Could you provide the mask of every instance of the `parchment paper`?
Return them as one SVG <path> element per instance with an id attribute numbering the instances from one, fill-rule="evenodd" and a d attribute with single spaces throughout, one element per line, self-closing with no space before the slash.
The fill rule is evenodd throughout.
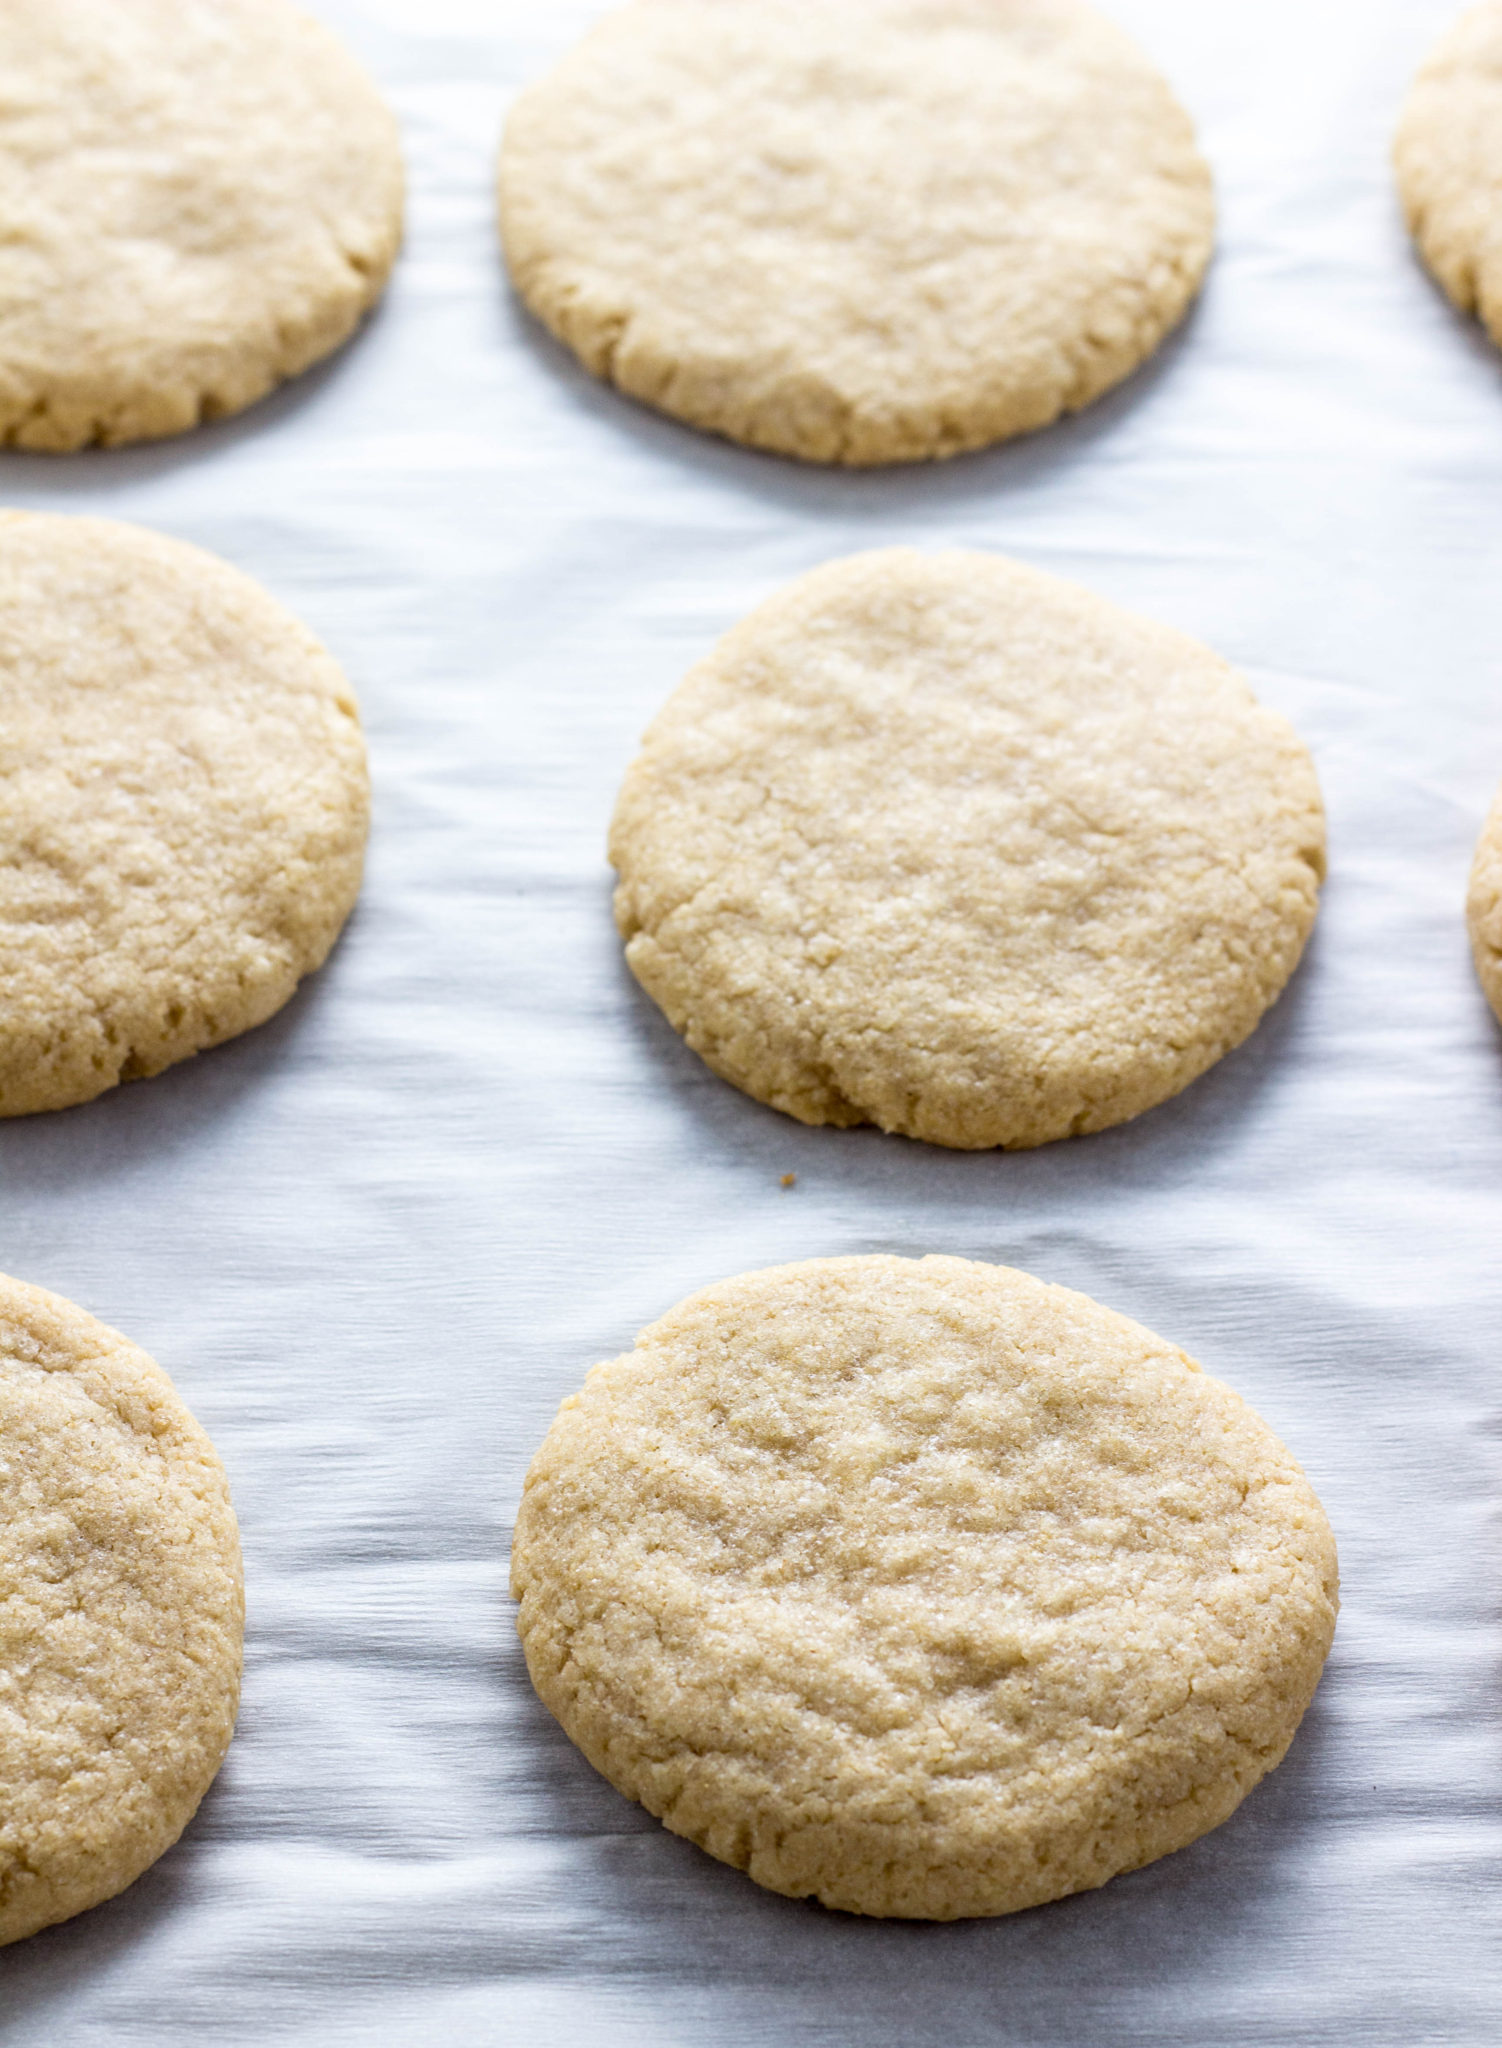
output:
<path id="1" fill-rule="evenodd" d="M 0 500 L 135 519 L 216 549 L 265 582 L 329 641 L 360 689 L 373 752 L 378 814 L 364 901 L 334 959 L 277 1021 L 231 1046 L 82 1110 L 0 1126 L 0 1267 L 71 1296 L 148 1347 L 170 1371 L 228 1461 L 246 1541 L 250 1613 L 243 1723 L 222 1779 L 181 1846 L 117 1902 L 0 1955 L 0 2033 L 9 2048 L 175 2043 L 905 2047 L 1493 2043 L 1502 2038 L 1502 1365 L 1502 1039 L 1472 979 L 1461 912 L 1470 851 L 1502 766 L 1502 361 L 1425 280 L 1402 233 L 1386 161 L 1401 93 L 1451 0 L 1112 0 L 1194 109 L 1221 186 L 1222 248 L 1203 306 L 1152 367 L 1074 424 L 947 467 L 850 476 L 805 469 L 701 439 L 596 385 L 509 300 L 492 237 L 491 162 L 505 103 L 599 11 L 579 0 L 313 0 L 364 56 L 402 113 L 413 180 L 409 243 L 386 307 L 342 357 L 239 420 L 145 451 L 0 461 Z M 870 1924 L 775 1899 L 669 1835 L 593 1775 L 530 1695 L 503 1585 L 508 1531 L 526 1461 L 582 1372 L 696 1285 L 778 1260 L 879 1249 L 1003 1260 L 1086 1291 L 1174 1339 L 1250 1399 L 1307 1464 L 1341 1539 L 1346 1605 L 1326 1683 L 1285 1767 L 1202 1844 L 1090 1896 L 996 1923 Z M 1307 965 L 1257 1036 L 1178 1101 L 1117 1132 L 1020 1156 L 959 1156 L 874 1134 L 805 1130 L 714 1080 L 633 989 L 614 941 L 602 841 L 615 787 L 643 726 L 693 657 L 780 582 L 837 554 L 894 541 L 1001 548 L 1202 636 L 1239 663 L 1314 746 L 1331 812 L 1333 874 Z"/>

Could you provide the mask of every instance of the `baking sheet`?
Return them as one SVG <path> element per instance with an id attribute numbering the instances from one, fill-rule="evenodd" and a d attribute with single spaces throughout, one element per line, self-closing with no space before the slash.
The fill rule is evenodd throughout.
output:
<path id="1" fill-rule="evenodd" d="M 250 1612 L 244 1718 L 224 1774 L 183 1844 L 117 1902 L 0 1955 L 0 2037 L 10 2043 L 571 2044 L 1035 2044 L 1494 2043 L 1502 2022 L 1502 1367 L 1502 1040 L 1472 980 L 1460 911 L 1472 844 L 1502 765 L 1502 361 L 1437 296 L 1407 250 L 1385 163 L 1400 94 L 1450 0 L 1113 0 L 1194 108 L 1221 184 L 1222 250 L 1201 309 L 1152 367 L 1076 423 L 944 468 L 847 476 L 803 469 L 704 440 L 597 387 L 509 301 L 491 236 L 490 165 L 505 103 L 600 10 L 580 0 L 315 0 L 369 62 L 402 113 L 413 181 L 409 244 L 386 307 L 340 359 L 240 419 L 157 448 L 60 460 L 0 457 L 0 499 L 135 519 L 222 551 L 309 619 L 357 681 L 372 744 L 378 811 L 365 898 L 334 960 L 277 1021 L 226 1049 L 79 1111 L 0 1126 L 0 1267 L 69 1295 L 145 1344 L 172 1372 L 229 1463 L 246 1542 Z M 670 1836 L 593 1775 L 530 1695 L 503 1586 L 507 1536 L 526 1460 L 581 1373 L 694 1286 L 776 1260 L 883 1249 L 1004 1260 L 1093 1294 L 1182 1344 L 1249 1398 L 1306 1462 L 1341 1539 L 1346 1607 L 1325 1685 L 1288 1762 L 1211 1838 L 1102 1892 L 997 1923 L 868 1924 L 770 1897 Z M 1257 1036 L 1178 1101 L 1119 1131 L 1021 1156 L 959 1156 L 871 1133 L 809 1132 L 716 1082 L 636 993 L 617 957 L 602 842 L 616 783 L 651 712 L 715 636 L 782 581 L 838 553 L 896 541 L 1001 548 L 1201 635 L 1241 664 L 1314 746 L 1331 812 L 1333 875 L 1307 965 Z"/>

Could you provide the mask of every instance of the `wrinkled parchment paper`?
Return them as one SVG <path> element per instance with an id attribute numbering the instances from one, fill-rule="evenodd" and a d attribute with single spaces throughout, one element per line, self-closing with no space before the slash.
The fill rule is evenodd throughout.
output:
<path id="1" fill-rule="evenodd" d="M 214 548 L 262 580 L 328 640 L 360 689 L 373 753 L 378 811 L 365 898 L 334 959 L 277 1021 L 226 1049 L 79 1111 L 0 1126 L 0 1267 L 71 1296 L 148 1347 L 172 1373 L 229 1464 L 246 1541 L 250 1613 L 243 1723 L 223 1776 L 182 1845 L 117 1902 L 0 1955 L 0 2036 L 9 2048 L 175 2043 L 583 2048 L 914 2048 L 1495 2043 L 1502 2035 L 1502 1042 L 1473 981 L 1460 911 L 1473 841 L 1502 769 L 1502 360 L 1448 308 L 1409 254 L 1386 165 L 1400 94 L 1451 0 L 1112 0 L 1194 109 L 1221 188 L 1222 249 L 1201 308 L 1151 367 L 1085 416 L 1030 441 L 939 468 L 848 476 L 800 468 L 701 438 L 594 385 L 509 299 L 492 239 L 491 162 L 505 104 L 600 10 L 576 0 L 309 0 L 362 54 L 401 111 L 413 180 L 409 243 L 386 307 L 343 356 L 242 418 L 156 448 L 59 460 L 0 455 L 0 502 L 131 518 Z M 943 1927 L 859 1922 L 771 1897 L 666 1833 L 592 1774 L 530 1694 L 504 1588 L 507 1535 L 527 1459 L 582 1372 L 696 1285 L 777 1260 L 879 1249 L 1003 1260 L 1088 1292 L 1179 1342 L 1248 1397 L 1305 1461 L 1341 1539 L 1346 1606 L 1325 1685 L 1286 1765 L 1205 1842 L 1098 1893 L 1008 1920 Z M 602 841 L 615 787 L 643 726 L 690 661 L 757 599 L 827 557 L 895 541 L 1003 549 L 1201 635 L 1241 665 L 1314 747 L 1331 811 L 1333 874 L 1308 962 L 1257 1036 L 1178 1101 L 1119 1131 L 1021 1156 L 955 1156 L 870 1132 L 807 1131 L 715 1081 L 633 989 L 613 939 Z"/>

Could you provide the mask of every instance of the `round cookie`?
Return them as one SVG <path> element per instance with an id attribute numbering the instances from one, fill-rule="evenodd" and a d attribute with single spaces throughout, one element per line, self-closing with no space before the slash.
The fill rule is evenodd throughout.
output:
<path id="1" fill-rule="evenodd" d="M 1479 840 L 1470 879 L 1467 908 L 1468 923 L 1477 973 L 1491 1007 L 1502 1022 L 1502 791 L 1498 795 Z"/>
<path id="2" fill-rule="evenodd" d="M 812 1262 L 743 1276 L 695 1295 L 641 1334 L 632 1353 L 596 1368 L 562 1410 L 528 1473 L 511 1566 L 527 1663 L 539 1695 L 598 1771 L 675 1830 L 771 1889 L 858 1913 L 942 1920 L 1014 1911 L 1091 1887 L 1185 1845 L 1223 1821 L 1283 1755 L 1315 1690 L 1335 1626 L 1337 1558 L 1322 1508 L 1293 1458 L 1243 1402 L 1168 1343 L 1084 1297 L 1006 1269 L 950 1258 L 861 1257 Z"/>
<path id="3" fill-rule="evenodd" d="M 336 38 L 284 0 L 7 0 L 0 24 L 0 442 L 48 452 L 166 436 L 241 409 L 344 342 L 384 287 L 401 237 L 403 174 L 396 123 L 366 74 Z"/>
<path id="4" fill-rule="evenodd" d="M 513 278 L 528 307 L 599 377 L 682 420 L 755 447 L 814 461 L 866 465 L 949 456 L 1041 427 L 1090 402 L 1137 368 L 1181 318 L 1199 287 L 1214 241 L 1214 194 L 1188 118 L 1137 45 L 1082 0 L 819 0 L 630 0 L 516 102 L 506 129 L 500 182 L 502 239 Z"/>
<path id="5" fill-rule="evenodd" d="M 653 724 L 623 786 L 611 833 L 618 921 L 633 974 L 711 1068 L 753 1096 L 810 1124 L 864 1123 L 956 1148 L 1024 1147 L 1117 1124 L 1172 1096 L 1250 1033 L 1295 968 L 1314 920 L 1324 863 L 1324 818 L 1312 762 L 1298 738 L 1218 656 L 1181 634 L 1123 612 L 1082 589 L 996 556 L 891 550 L 841 560 L 805 576 L 753 612 L 695 668 Z"/>
<path id="6" fill-rule="evenodd" d="M 0 1117 L 65 1107 L 161 1069 L 264 1021 L 326 957 L 358 894 L 368 822 L 368 779 L 355 702 L 339 668 L 309 632 L 256 584 L 212 555 L 140 529 L 93 518 L 0 514 L 0 1031 Z"/>
<path id="7" fill-rule="evenodd" d="M 1407 101 L 1397 136 L 1395 158 L 1399 187 L 1408 223 L 1427 265 L 1457 307 L 1480 317 L 1496 342 L 1502 346 L 1502 0 L 1486 0 L 1463 15 L 1441 40 L 1422 69 Z"/>
<path id="8" fill-rule="evenodd" d="M 0 1785 L 0 1944 L 15 1941 L 116 1895 L 178 1840 L 219 1768 L 233 1730 L 239 1691 L 243 1608 L 238 1537 L 223 1468 L 166 1375 L 144 1352 L 66 1301 L 0 1276 Z"/>

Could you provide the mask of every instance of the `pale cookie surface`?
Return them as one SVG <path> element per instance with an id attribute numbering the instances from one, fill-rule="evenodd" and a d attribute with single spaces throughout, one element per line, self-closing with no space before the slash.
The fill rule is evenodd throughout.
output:
<path id="1" fill-rule="evenodd" d="M 400 242 L 403 177 L 396 123 L 363 70 L 333 36 L 285 0 L 6 0 L 0 21 L 0 442 L 53 452 L 168 435 L 243 407 L 339 346 L 381 292 Z"/>
<path id="2" fill-rule="evenodd" d="M 1430 269 L 1459 309 L 1480 316 L 1496 342 L 1502 346 L 1502 0 L 1488 0 L 1466 13 L 1442 39 L 1419 74 L 1403 113 L 1395 153 L 1400 191 L 1410 227 Z"/>
<path id="3" fill-rule="evenodd" d="M 1313 924 L 1324 863 L 1324 816 L 1311 759 L 1291 728 L 1208 648 L 1056 579 L 994 556 L 896 550 L 849 558 L 807 575 L 752 613 L 695 668 L 653 724 L 625 782 L 611 830 L 618 920 L 633 973 L 695 1050 L 737 1087 L 807 1123 L 863 1123 L 958 1148 L 1024 1147 L 1117 1124 L 1173 1095 L 1249 1034 L 1292 973 Z"/>
<path id="4" fill-rule="evenodd" d="M 1325 1515 L 1297 1464 L 1248 1406 L 1170 1345 L 1088 1299 L 1010 1270 L 949 1258 L 816 1261 L 739 1277 L 686 1300 L 567 1401 L 529 1472 L 512 1557 L 527 1664 L 541 1697 L 596 1768 L 675 1830 L 771 1889 L 860 1913 L 942 1919 L 1013 1911 L 1094 1886 L 1186 1844 L 1221 1822 L 1284 1754 L 1317 1684 L 1335 1624 L 1337 1559 Z"/>
<path id="5" fill-rule="evenodd" d="M 636 0 L 605 19 L 551 75 L 522 94 L 508 121 L 501 170 L 501 228 L 512 275 L 528 306 L 597 375 L 687 422 L 757 447 L 816 461 L 871 464 L 947 456 L 1034 429 L 1086 404 L 1129 374 L 1184 315 L 1208 264 L 1214 231 L 1212 187 L 1189 121 L 1161 77 L 1127 36 L 1079 0 Z"/>
<path id="6" fill-rule="evenodd" d="M 368 777 L 354 699 L 337 665 L 309 632 L 256 584 L 212 555 L 137 528 L 94 519 L 0 514 L 0 1095 L 0 1117 L 69 1106 L 256 1026 L 286 1002 L 300 978 L 324 960 L 358 894 L 368 820 Z"/>
<path id="7" fill-rule="evenodd" d="M 1470 880 L 1467 911 L 1475 965 L 1485 994 L 1497 1016 L 1502 1021 L 1502 793 L 1499 793 L 1479 841 Z"/>
<path id="8" fill-rule="evenodd" d="M 213 1779 L 231 1738 L 238 1700 L 243 1612 L 238 1537 L 224 1473 L 211 1445 L 158 1365 L 125 1339 L 60 1298 L 0 1276 L 0 1788 L 0 1943 L 17 1940 L 116 1895 L 177 1840 Z"/>

